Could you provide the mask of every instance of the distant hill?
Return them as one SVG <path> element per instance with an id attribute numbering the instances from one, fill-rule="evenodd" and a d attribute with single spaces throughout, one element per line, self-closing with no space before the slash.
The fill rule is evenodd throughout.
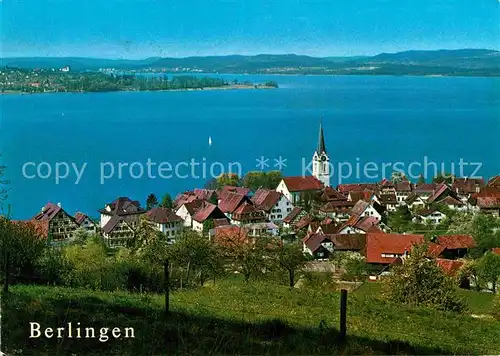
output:
<path id="1" fill-rule="evenodd" d="M 238 55 L 190 57 L 178 58 L 166 58 L 154 57 L 141 60 L 87 58 L 75 57 L 62 57 L 0 58 L 0 66 L 5 66 L 29 69 L 40 68 L 60 68 L 69 65 L 73 71 L 96 70 L 103 68 L 112 68 L 118 70 L 168 70 L 177 69 L 183 71 L 191 71 L 239 73 L 269 73 L 338 74 L 413 74 L 424 75 L 428 74 L 449 75 L 489 75 L 500 76 L 500 51 L 485 49 L 462 49 L 458 50 L 446 50 L 424 51 L 415 50 L 395 53 L 383 53 L 373 56 L 335 57 L 326 57 L 322 58 L 303 55 L 287 54 L 283 55 L 263 54 L 250 56 Z"/>

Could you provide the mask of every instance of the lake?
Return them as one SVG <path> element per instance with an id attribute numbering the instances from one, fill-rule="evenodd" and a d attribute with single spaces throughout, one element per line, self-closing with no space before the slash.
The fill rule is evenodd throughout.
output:
<path id="1" fill-rule="evenodd" d="M 209 76 L 251 81 L 258 84 L 273 79 L 281 86 L 275 90 L 214 90 L 175 92 L 68 93 L 1 96 L 0 152 L 7 167 L 7 178 L 11 180 L 9 201 L 13 218 L 24 219 L 36 214 L 47 201 L 58 202 L 72 215 L 77 209 L 97 217 L 97 210 L 118 196 L 128 196 L 144 203 L 148 194 L 153 192 L 160 198 L 166 191 L 174 196 L 181 191 L 203 186 L 210 177 L 228 169 L 245 171 L 260 170 L 257 159 L 264 158 L 264 170 L 272 170 L 281 156 L 283 175 L 301 175 L 317 144 L 319 122 L 322 117 L 326 146 L 333 168 L 332 183 L 381 180 L 383 173 L 380 165 L 398 163 L 406 170 L 412 167 L 412 177 L 420 174 L 426 164 L 432 172 L 432 161 L 443 167 L 445 171 L 456 170 L 460 161 L 471 164 L 463 173 L 488 177 L 500 173 L 500 78 L 353 76 L 288 76 L 216 75 Z M 54 174 L 56 164 L 63 178 L 56 181 Z M 78 182 L 74 168 L 80 171 L 87 163 Z M 481 163 L 480 171 L 474 172 L 474 163 Z M 384 173 L 389 176 L 392 170 L 389 166 Z M 71 165 L 66 175 L 65 164 Z M 340 170 L 345 178 L 339 179 Z"/>

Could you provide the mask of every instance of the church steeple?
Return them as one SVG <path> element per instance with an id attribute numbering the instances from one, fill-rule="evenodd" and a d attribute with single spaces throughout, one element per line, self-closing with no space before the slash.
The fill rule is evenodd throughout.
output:
<path id="1" fill-rule="evenodd" d="M 319 131 L 318 142 L 317 151 L 318 155 L 321 155 L 323 153 L 327 154 L 324 140 L 324 136 L 322 124 L 322 118 L 320 121 Z"/>
<path id="2" fill-rule="evenodd" d="M 319 129 L 318 142 L 316 150 L 313 155 L 312 163 L 313 165 L 313 170 L 312 174 L 318 179 L 326 186 L 330 186 L 330 168 L 329 157 L 326 151 L 322 122 L 321 119 Z"/>

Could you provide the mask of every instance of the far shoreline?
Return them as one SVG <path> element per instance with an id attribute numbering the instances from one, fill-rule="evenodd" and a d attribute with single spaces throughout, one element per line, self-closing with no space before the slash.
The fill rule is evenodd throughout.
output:
<path id="1" fill-rule="evenodd" d="M 91 93 L 103 93 L 126 92 L 176 92 L 199 91 L 205 91 L 228 90 L 246 90 L 277 89 L 280 87 L 266 86 L 268 85 L 258 84 L 247 85 L 243 84 L 232 84 L 227 86 L 215 87 L 192 88 L 178 89 L 169 89 L 147 90 L 126 90 L 92 91 L 52 91 L 34 92 L 12 91 L 6 91 L 0 93 L 2 95 L 20 95 L 53 94 L 72 93 L 76 94 Z"/>

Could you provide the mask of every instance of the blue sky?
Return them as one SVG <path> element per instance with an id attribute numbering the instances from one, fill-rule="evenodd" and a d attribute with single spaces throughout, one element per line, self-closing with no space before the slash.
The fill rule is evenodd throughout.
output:
<path id="1" fill-rule="evenodd" d="M 247 0 L 179 0 L 175 1 L 131 0 L 0 0 L 1 32 L 1 56 L 76 56 L 110 58 L 144 58 L 152 56 L 177 57 L 196 55 L 248 54 L 267 53 L 292 53 L 322 56 L 366 55 L 412 49 L 430 49 L 481 48 L 500 49 L 500 0 L 269 0 L 265 1 Z"/>

